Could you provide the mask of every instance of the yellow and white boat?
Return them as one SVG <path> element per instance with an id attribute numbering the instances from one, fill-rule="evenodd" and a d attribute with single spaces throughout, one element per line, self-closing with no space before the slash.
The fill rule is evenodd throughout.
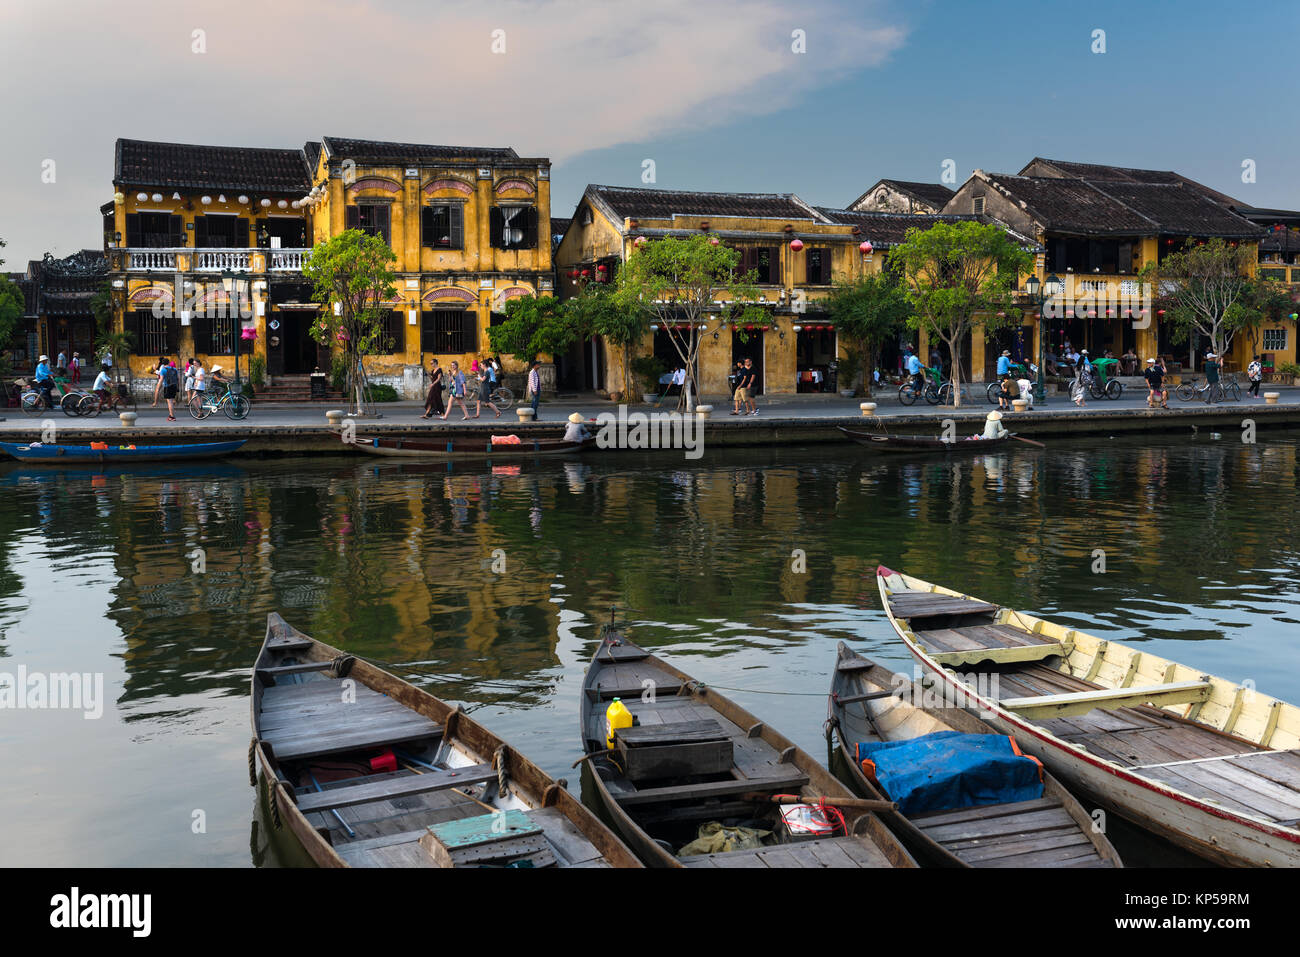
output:
<path id="1" fill-rule="evenodd" d="M 883 606 L 894 628 L 939 694 L 946 694 L 1004 733 L 1014 734 L 1022 750 L 1037 757 L 1071 789 L 1208 860 L 1228 866 L 1300 866 L 1300 708 L 1200 670 L 975 598 L 881 566 L 876 573 Z"/>

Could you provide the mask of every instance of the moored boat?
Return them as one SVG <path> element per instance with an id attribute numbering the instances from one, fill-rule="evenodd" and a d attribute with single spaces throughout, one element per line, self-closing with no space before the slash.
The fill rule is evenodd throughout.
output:
<path id="1" fill-rule="evenodd" d="M 639 861 L 619 839 L 558 782 L 460 710 L 370 664 L 308 637 L 273 613 L 268 616 L 266 638 L 253 669 L 251 705 L 254 739 L 250 746 L 250 777 L 256 762 L 265 776 L 274 821 L 289 828 L 318 866 L 330 867 L 640 867 Z"/>
<path id="2" fill-rule="evenodd" d="M 880 566 L 877 585 L 890 623 L 924 671 L 949 691 L 961 690 L 983 719 L 1003 733 L 1014 734 L 1022 749 L 1043 761 L 1072 790 L 1208 860 L 1228 866 L 1300 866 L 1300 708 L 1241 685 L 1118 642 L 1106 640 Z"/>
<path id="3" fill-rule="evenodd" d="M 843 642 L 839 644 L 828 704 L 828 731 L 841 752 L 837 770 L 844 781 L 862 797 L 888 799 L 892 796 L 867 769 L 884 760 L 886 748 L 871 752 L 865 749 L 891 742 L 910 742 L 915 746 L 907 752 L 896 751 L 890 782 L 924 811 L 905 808 L 908 831 L 899 831 L 895 819 L 889 822 L 920 862 L 938 866 L 1091 868 L 1123 866 L 1116 851 L 1084 807 L 1036 761 L 1023 769 L 1017 765 L 1030 760 L 1015 754 L 1015 743 L 981 753 L 984 742 L 1001 746 L 1008 741 L 976 716 L 939 699 L 889 669 L 851 651 Z M 912 773 L 921 759 L 928 759 L 924 779 Z M 955 746 L 945 761 L 949 743 L 966 745 L 964 749 Z"/>
<path id="4" fill-rule="evenodd" d="M 839 427 L 840 431 L 854 442 L 882 453 L 931 452 L 956 453 L 978 453 L 1005 446 L 1014 441 L 1014 436 L 1010 434 L 997 438 L 987 438 L 976 436 L 949 441 L 935 436 L 891 434 Z"/>
<path id="5" fill-rule="evenodd" d="M 0 450 L 19 460 L 39 464 L 102 463 L 123 464 L 139 461 L 185 460 L 220 456 L 233 453 L 245 444 L 246 439 L 229 441 L 200 443 L 182 443 L 163 445 L 112 444 L 104 442 L 87 445 L 76 445 L 0 442 Z"/>
<path id="6" fill-rule="evenodd" d="M 596 796 L 625 842 L 651 867 L 915 867 L 916 861 L 876 815 L 888 802 L 855 799 L 839 781 L 785 737 L 714 690 L 606 628 L 584 679 L 580 712 L 583 739 Z M 609 746 L 607 711 L 616 698 L 627 708 L 626 723 L 614 731 L 614 747 Z"/>
<path id="7" fill-rule="evenodd" d="M 358 436 L 351 442 L 345 437 L 343 442 L 372 455 L 450 460 L 455 459 L 494 459 L 527 458 L 537 455 L 553 455 L 578 453 L 595 447 L 594 436 L 582 442 L 570 442 L 554 437 L 508 436 L 495 435 L 470 437 L 458 436 L 443 438 L 391 436 Z M 517 438 L 518 442 L 502 442 L 506 437 Z"/>

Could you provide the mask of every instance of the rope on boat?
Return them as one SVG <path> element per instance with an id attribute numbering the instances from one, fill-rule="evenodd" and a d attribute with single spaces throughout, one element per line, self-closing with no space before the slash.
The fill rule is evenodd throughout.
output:
<path id="1" fill-rule="evenodd" d="M 247 760 L 250 786 L 257 787 L 257 778 L 255 758 L 255 751 L 257 743 L 256 736 L 250 740 Z"/>
<path id="2" fill-rule="evenodd" d="M 335 657 L 331 663 L 331 668 L 338 678 L 346 678 L 351 671 L 354 665 L 356 660 L 355 656 L 348 654 L 344 654 Z"/>
<path id="3" fill-rule="evenodd" d="M 498 797 L 505 797 L 507 794 L 507 779 L 505 767 L 505 746 L 501 745 L 496 751 L 493 758 L 493 764 L 496 770 L 498 787 Z"/>
<path id="4" fill-rule="evenodd" d="M 268 781 L 268 800 L 269 808 L 273 824 L 276 830 L 280 830 L 282 827 L 278 806 L 278 800 L 276 794 L 277 786 L 278 782 L 272 781 Z"/>
<path id="5" fill-rule="evenodd" d="M 804 696 L 825 697 L 824 692 L 795 692 L 742 688 L 709 684 L 698 679 L 688 683 L 688 687 L 702 689 L 710 688 L 735 692 L 789 696 Z"/>

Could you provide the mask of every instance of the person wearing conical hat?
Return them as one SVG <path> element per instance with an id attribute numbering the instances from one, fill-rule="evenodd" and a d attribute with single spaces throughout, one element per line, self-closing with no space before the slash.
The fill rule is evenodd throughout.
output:
<path id="1" fill-rule="evenodd" d="M 569 423 L 564 434 L 564 442 L 583 442 L 590 436 L 585 426 L 585 420 L 582 414 L 578 412 L 573 412 L 568 418 Z"/>

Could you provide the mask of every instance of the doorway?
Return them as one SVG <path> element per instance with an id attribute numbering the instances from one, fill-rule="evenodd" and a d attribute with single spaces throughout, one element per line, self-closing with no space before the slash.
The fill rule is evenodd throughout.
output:
<path id="1" fill-rule="evenodd" d="M 269 375 L 306 375 L 318 369 L 329 373 L 328 347 L 319 345 L 310 335 L 310 328 L 316 317 L 315 310 L 287 310 L 272 314 L 267 325 L 267 371 Z"/>
<path id="2" fill-rule="evenodd" d="M 765 332 L 757 328 L 750 328 L 744 331 L 748 341 L 741 341 L 741 330 L 732 330 L 732 368 L 736 362 L 748 359 L 752 360 L 754 375 L 754 394 L 764 394 L 764 380 L 763 361 L 765 349 Z"/>

